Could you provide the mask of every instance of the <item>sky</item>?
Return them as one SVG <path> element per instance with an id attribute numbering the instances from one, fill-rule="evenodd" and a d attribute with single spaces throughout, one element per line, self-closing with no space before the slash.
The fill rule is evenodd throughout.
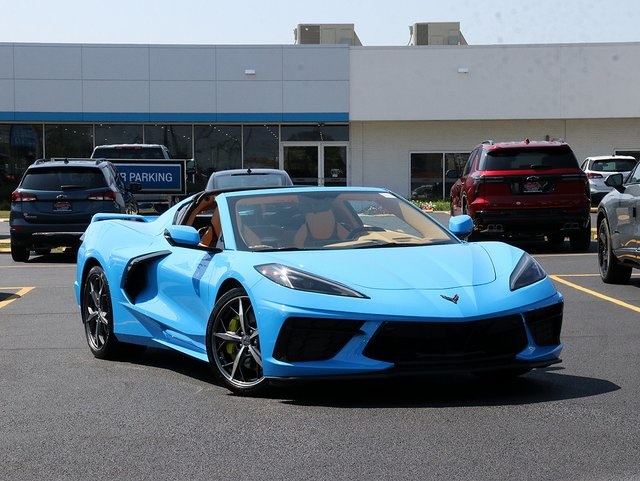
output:
<path id="1" fill-rule="evenodd" d="M 293 31 L 299 23 L 351 23 L 364 46 L 406 46 L 410 41 L 409 25 L 422 22 L 460 22 L 462 34 L 470 45 L 627 42 L 640 42 L 640 0 L 305 0 L 0 0 L 0 42 L 19 43 L 195 44 L 202 45 L 290 45 L 295 43 Z"/>

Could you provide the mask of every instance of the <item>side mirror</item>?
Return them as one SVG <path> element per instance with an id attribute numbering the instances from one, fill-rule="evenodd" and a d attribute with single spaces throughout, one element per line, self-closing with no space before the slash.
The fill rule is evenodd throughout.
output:
<path id="1" fill-rule="evenodd" d="M 173 245 L 179 245 L 189 247 L 194 247 L 198 245 L 200 241 L 200 236 L 197 230 L 193 226 L 175 225 L 170 225 L 165 231 L 165 238 Z"/>
<path id="2" fill-rule="evenodd" d="M 131 182 L 128 186 L 128 190 L 131 192 L 138 192 L 142 190 L 142 184 L 138 182 Z"/>
<path id="3" fill-rule="evenodd" d="M 451 216 L 449 222 L 449 230 L 460 239 L 465 240 L 470 236 L 473 231 L 474 226 L 473 221 L 471 217 L 467 215 Z"/>
<path id="4" fill-rule="evenodd" d="M 624 174 L 618 173 L 611 175 L 607 177 L 605 181 L 605 185 L 620 190 L 623 185 L 624 180 L 623 175 Z"/>

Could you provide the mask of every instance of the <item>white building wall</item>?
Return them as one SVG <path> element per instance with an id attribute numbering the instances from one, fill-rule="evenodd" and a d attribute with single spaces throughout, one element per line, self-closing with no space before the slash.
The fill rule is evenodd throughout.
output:
<path id="1" fill-rule="evenodd" d="M 621 149 L 628 150 L 640 150 L 640 119 L 614 119 L 570 120 L 549 119 L 543 120 L 479 121 L 451 121 L 351 122 L 350 183 L 354 185 L 379 186 L 388 188 L 404 196 L 408 196 L 410 192 L 410 154 L 414 152 L 470 152 L 474 146 L 484 140 L 504 141 L 529 138 L 539 140 L 547 138 L 566 140 L 572 147 L 579 161 L 590 155 L 609 154 Z"/>
<path id="2" fill-rule="evenodd" d="M 597 44 L 497 46 L 352 47 L 350 70 L 350 120 L 355 121 L 456 120 L 604 118 L 640 118 L 640 92 L 634 80 L 640 77 L 640 44 L 620 44 Z"/>

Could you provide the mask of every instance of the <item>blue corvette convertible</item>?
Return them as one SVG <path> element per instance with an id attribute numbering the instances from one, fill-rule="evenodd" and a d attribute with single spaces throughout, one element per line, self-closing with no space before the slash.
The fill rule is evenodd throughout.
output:
<path id="1" fill-rule="evenodd" d="M 290 187 L 280 188 L 204 192 L 188 198 L 154 219 L 124 214 L 95 214 L 79 249 L 75 290 L 90 351 L 98 358 L 112 358 L 132 347 L 151 346 L 172 349 L 209 363 L 217 379 L 235 393 L 254 394 L 265 389 L 274 380 L 359 376 L 462 372 L 495 375 L 517 375 L 559 362 L 563 299 L 538 263 L 524 251 L 500 242 L 468 243 L 462 240 L 474 228 L 468 216 L 453 217 L 448 230 L 406 200 L 384 189 L 347 187 Z"/>

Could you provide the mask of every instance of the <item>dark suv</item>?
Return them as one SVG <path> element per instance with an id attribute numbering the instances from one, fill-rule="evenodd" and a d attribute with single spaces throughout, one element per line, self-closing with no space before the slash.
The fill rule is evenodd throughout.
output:
<path id="1" fill-rule="evenodd" d="M 110 162 L 102 160 L 96 161 L 65 159 L 41 159 L 28 167 L 18 187 L 11 195 L 10 226 L 10 238 L 12 259 L 17 262 L 26 262 L 29 258 L 31 249 L 41 254 L 50 252 L 55 247 L 77 247 L 81 236 L 90 222 L 93 215 L 99 212 L 124 213 L 137 213 L 135 197 L 125 186 L 115 167 Z"/>
<path id="2" fill-rule="evenodd" d="M 510 236 L 545 236 L 551 244 L 561 244 L 567 235 L 574 250 L 586 250 L 590 246 L 591 238 L 589 183 L 586 174 L 581 170 L 574 154 L 567 143 L 554 141 L 526 141 L 496 143 L 486 140 L 472 151 L 462 173 L 449 171 L 447 177 L 457 179 L 451 190 L 451 215 L 468 214 L 473 218 L 476 232 L 480 232 Z"/>

